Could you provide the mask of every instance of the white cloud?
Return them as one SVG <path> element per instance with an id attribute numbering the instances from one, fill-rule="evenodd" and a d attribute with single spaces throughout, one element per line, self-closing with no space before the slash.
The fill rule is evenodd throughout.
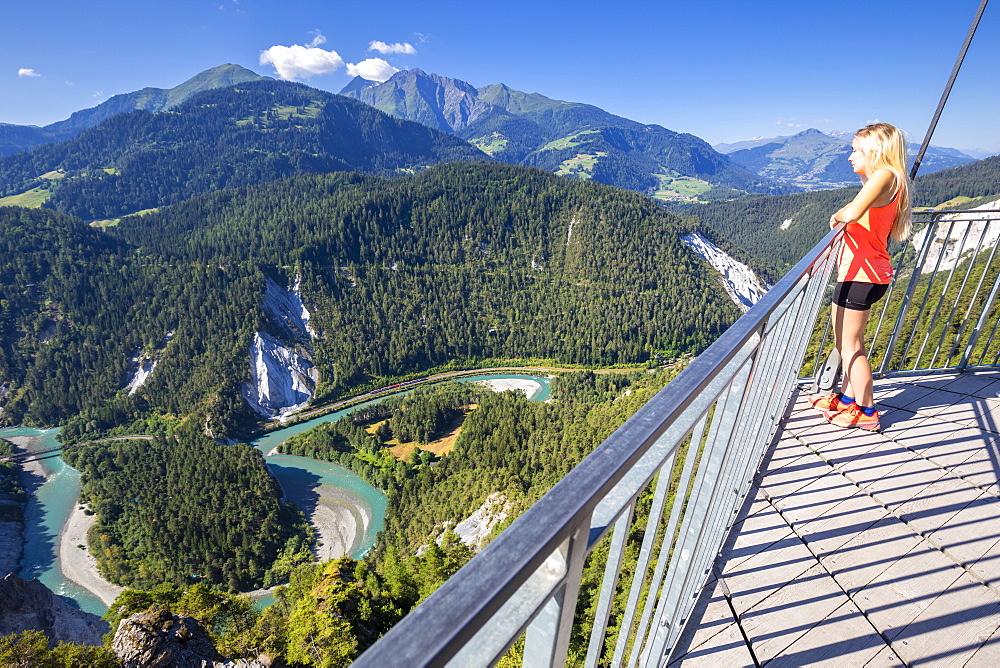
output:
<path id="1" fill-rule="evenodd" d="M 799 127 L 803 127 L 803 123 L 796 123 L 797 118 L 785 118 L 783 117 L 778 119 L 775 123 L 775 125 L 794 128 Z"/>
<path id="2" fill-rule="evenodd" d="M 411 55 L 417 52 L 414 46 L 408 43 L 397 43 L 389 44 L 378 40 L 370 42 L 368 51 L 377 51 L 383 54 L 407 54 Z"/>
<path id="3" fill-rule="evenodd" d="M 261 52 L 259 60 L 261 65 L 271 64 L 280 78 L 287 80 L 294 80 L 305 79 L 315 75 L 331 73 L 344 66 L 344 61 L 336 51 L 317 48 L 327 40 L 319 31 L 315 30 L 311 32 L 313 39 L 309 46 L 297 45 L 287 46 L 275 45 Z"/>
<path id="4" fill-rule="evenodd" d="M 352 76 L 360 76 L 365 79 L 373 81 L 384 82 L 399 70 L 384 60 L 379 58 L 370 58 L 355 64 L 346 64 L 347 72 Z"/>
<path id="5" fill-rule="evenodd" d="M 28 68 L 20 68 L 18 71 L 18 77 L 40 77 L 41 75 L 37 73 L 34 69 Z"/>

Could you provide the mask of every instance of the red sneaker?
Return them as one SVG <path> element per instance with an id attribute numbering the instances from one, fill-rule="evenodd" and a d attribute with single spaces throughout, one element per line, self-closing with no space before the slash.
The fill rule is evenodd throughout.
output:
<path id="1" fill-rule="evenodd" d="M 831 393 L 824 395 L 815 395 L 808 397 L 809 403 L 818 410 L 823 411 L 839 411 L 844 409 L 848 405 L 841 402 L 839 393 Z"/>
<path id="2" fill-rule="evenodd" d="M 845 428 L 859 428 L 870 431 L 880 431 L 879 413 L 876 411 L 870 416 L 865 414 L 856 404 L 847 404 L 843 409 L 836 411 L 830 410 L 824 411 L 824 415 L 829 422 L 834 425 Z"/>

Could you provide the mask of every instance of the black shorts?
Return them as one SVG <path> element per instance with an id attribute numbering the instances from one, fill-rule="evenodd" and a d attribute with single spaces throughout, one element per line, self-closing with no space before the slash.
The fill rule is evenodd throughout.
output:
<path id="1" fill-rule="evenodd" d="M 833 295 L 833 304 L 852 310 L 865 311 L 870 310 L 871 306 L 884 296 L 888 289 L 888 284 L 878 284 L 863 282 L 846 281 L 837 283 Z"/>

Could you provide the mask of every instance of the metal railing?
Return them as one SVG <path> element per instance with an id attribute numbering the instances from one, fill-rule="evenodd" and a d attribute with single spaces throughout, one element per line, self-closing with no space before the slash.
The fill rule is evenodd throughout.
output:
<path id="1" fill-rule="evenodd" d="M 356 666 L 490 665 L 501 659 L 515 643 L 525 666 L 600 665 L 659 666 L 676 642 L 797 387 L 799 372 L 809 347 L 817 361 L 827 344 L 829 325 L 816 326 L 817 317 L 826 302 L 841 235 L 839 230 L 831 232 L 732 327 L 524 514 L 356 661 Z M 998 212 L 975 212 L 955 219 L 934 213 L 918 233 L 919 249 L 897 248 L 897 284 L 906 286 L 904 299 L 887 298 L 879 318 L 873 318 L 874 351 L 883 345 L 879 373 L 902 373 L 925 362 L 935 368 L 964 368 L 1000 358 L 995 310 L 1000 274 L 994 266 L 996 243 L 990 244 Z M 587 611 L 577 609 L 585 566 L 604 575 Z M 966 222 L 983 216 L 989 231 Z M 642 537 L 638 552 L 628 546 Z"/>
<path id="2" fill-rule="evenodd" d="M 997 332 L 1000 313 L 997 297 L 1000 286 L 1000 259 L 996 250 L 1000 239 L 1000 209 L 982 209 L 954 212 L 915 212 L 915 235 L 904 245 L 898 245 L 892 263 L 897 270 L 887 295 L 876 308 L 866 336 L 874 375 L 880 377 L 997 366 L 1000 361 L 1000 337 Z M 830 335 L 831 322 L 828 317 L 811 346 L 813 375 L 820 364 L 820 355 L 831 346 Z"/>

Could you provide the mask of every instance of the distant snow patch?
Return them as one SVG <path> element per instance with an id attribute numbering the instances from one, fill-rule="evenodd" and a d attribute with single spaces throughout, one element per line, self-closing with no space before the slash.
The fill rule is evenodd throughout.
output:
<path id="1" fill-rule="evenodd" d="M 763 284 L 748 266 L 735 260 L 699 233 L 692 233 L 680 237 L 681 241 L 693 252 L 707 261 L 722 275 L 724 287 L 732 300 L 745 312 L 763 296 L 771 286 Z"/>
<path id="2" fill-rule="evenodd" d="M 780 224 L 779 229 L 784 230 L 788 230 L 792 223 L 793 222 L 791 218 L 788 219 L 785 219 L 781 225 Z"/>

